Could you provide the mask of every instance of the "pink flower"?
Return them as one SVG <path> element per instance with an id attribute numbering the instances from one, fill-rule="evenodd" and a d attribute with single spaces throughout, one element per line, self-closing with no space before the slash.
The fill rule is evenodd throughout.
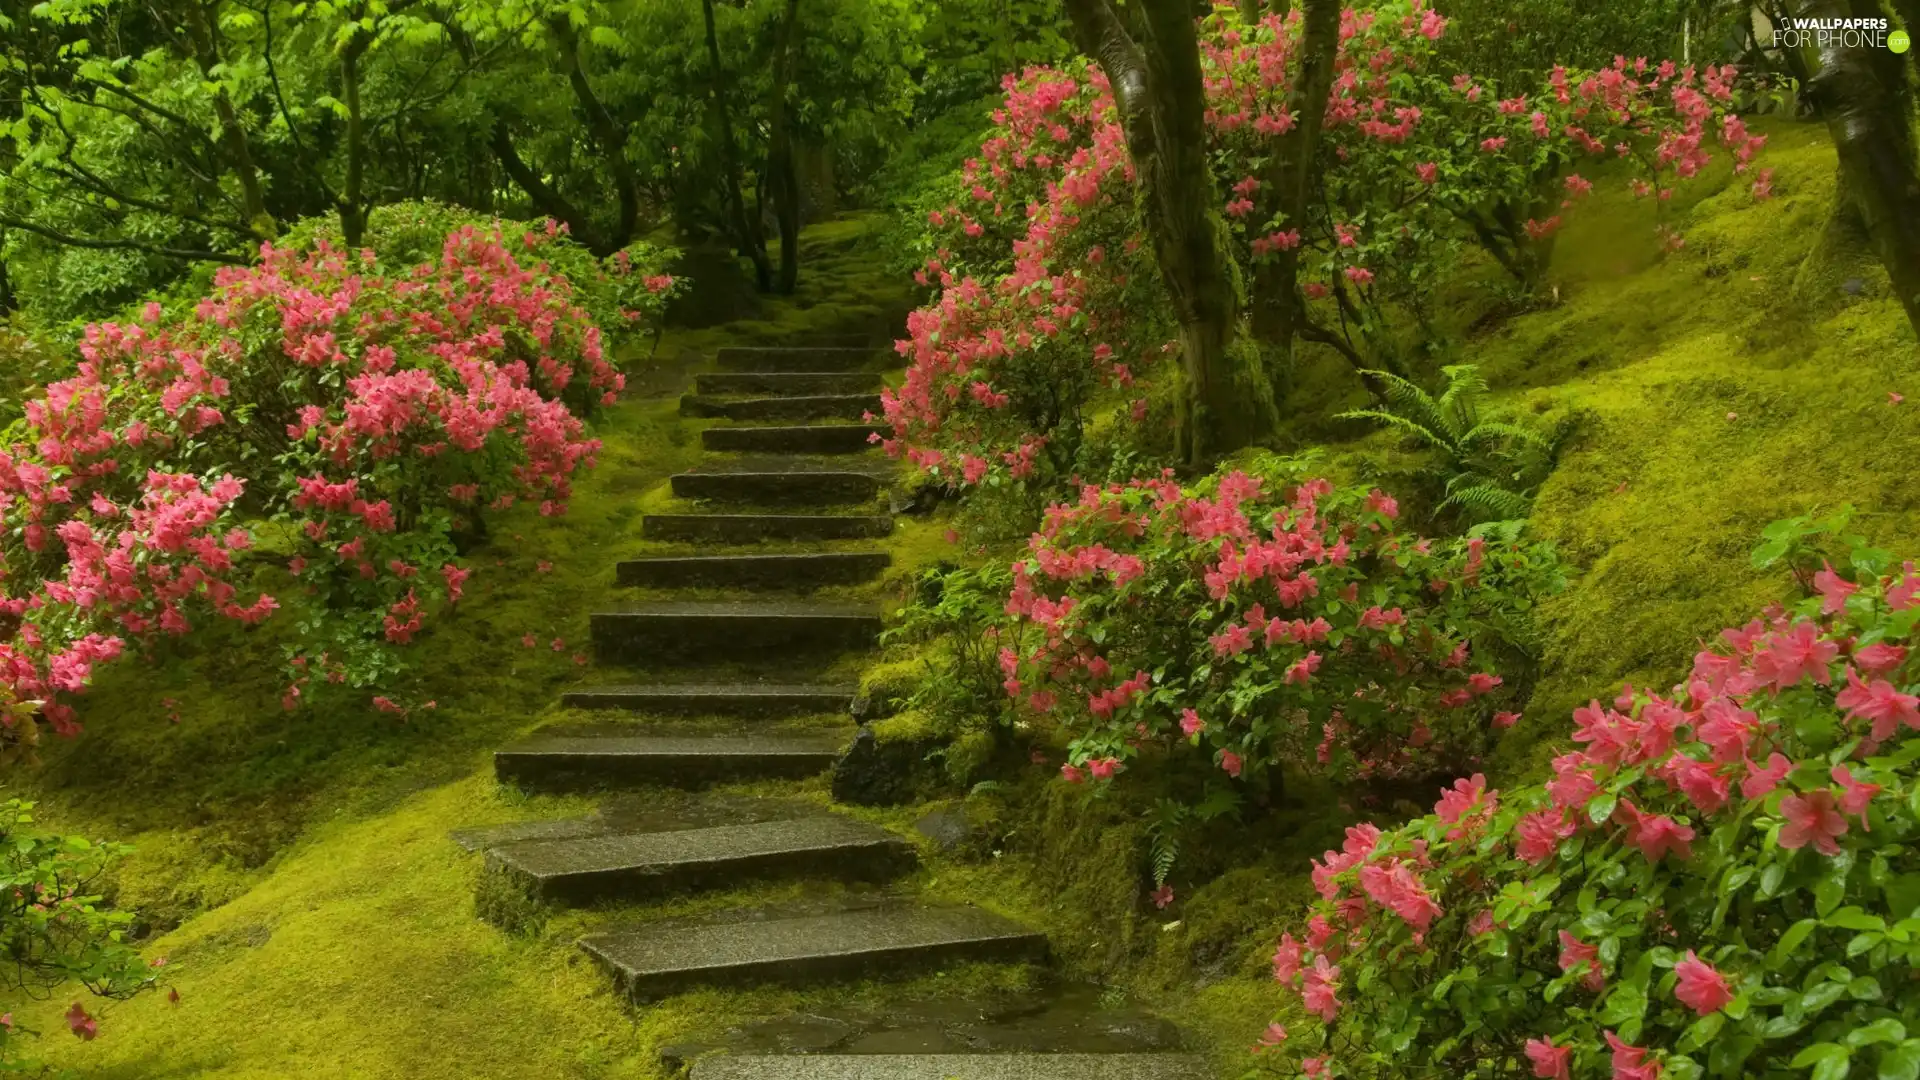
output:
<path id="1" fill-rule="evenodd" d="M 1302 969 L 1302 946 L 1290 933 L 1286 933 L 1277 947 L 1272 961 L 1275 982 L 1291 983 Z"/>
<path id="2" fill-rule="evenodd" d="M 1354 266 L 1348 266 L 1343 272 L 1346 277 L 1357 285 L 1366 285 L 1372 283 L 1374 279 L 1374 274 L 1370 269 Z"/>
<path id="3" fill-rule="evenodd" d="M 83 1041 L 92 1041 L 98 1035 L 98 1023 L 79 1002 L 74 1002 L 64 1017 L 71 1032 Z"/>
<path id="4" fill-rule="evenodd" d="M 1515 849 L 1516 856 L 1536 866 L 1557 854 L 1560 842 L 1572 836 L 1577 829 L 1564 810 L 1553 811 L 1542 809 L 1524 816 L 1515 825 L 1516 838 Z"/>
<path id="5" fill-rule="evenodd" d="M 1064 780 L 1071 784 L 1078 784 L 1083 783 L 1085 778 L 1081 770 L 1071 764 L 1064 764 L 1061 768 L 1061 774 Z"/>
<path id="6" fill-rule="evenodd" d="M 1835 706 L 1846 711 L 1849 720 L 1865 719 L 1871 722 L 1871 737 L 1877 741 L 1883 741 L 1892 735 L 1898 726 L 1920 729 L 1920 699 L 1914 695 L 1901 693 L 1889 682 L 1883 679 L 1875 679 L 1870 685 L 1861 681 L 1851 664 L 1845 669 L 1846 687 L 1836 695 Z"/>
<path id="7" fill-rule="evenodd" d="M 1664 815 L 1643 813 L 1629 800 L 1621 799 L 1612 817 L 1626 828 L 1626 843 L 1639 848 L 1650 862 L 1658 862 L 1670 851 L 1682 859 L 1690 858 L 1690 844 L 1695 835 L 1692 829 Z"/>
<path id="8" fill-rule="evenodd" d="M 1780 810 L 1785 821 L 1779 832 L 1779 844 L 1784 849 L 1795 850 L 1812 843 L 1818 852 L 1828 855 L 1837 855 L 1841 851 L 1836 839 L 1849 831 L 1849 826 L 1836 805 L 1831 790 L 1822 789 L 1802 795 L 1788 795 L 1781 801 Z"/>
<path id="9" fill-rule="evenodd" d="M 1492 726 L 1497 730 L 1503 730 L 1513 727 L 1522 717 L 1522 713 L 1509 711 L 1495 712 L 1492 721 Z"/>
<path id="10" fill-rule="evenodd" d="M 1194 710 L 1190 708 L 1183 710 L 1180 724 L 1183 734 L 1190 737 L 1205 729 L 1205 723 Z"/>
<path id="11" fill-rule="evenodd" d="M 1506 144 L 1507 140 L 1505 136 L 1498 136 L 1485 139 L 1479 144 L 1483 152 L 1493 153 L 1502 150 Z"/>
<path id="12" fill-rule="evenodd" d="M 1777 751 L 1770 755 L 1767 765 L 1763 767 L 1754 764 L 1750 759 L 1746 761 L 1747 775 L 1741 782 L 1741 792 L 1743 797 L 1749 800 L 1761 799 L 1773 791 L 1793 768 L 1793 763 Z"/>
<path id="13" fill-rule="evenodd" d="M 1425 162 L 1415 166 L 1416 174 L 1421 183 L 1431 185 L 1437 181 L 1437 162 Z"/>
<path id="14" fill-rule="evenodd" d="M 1330 963 L 1325 954 L 1317 955 L 1313 966 L 1305 970 L 1304 984 L 1302 990 L 1303 1002 L 1308 1011 L 1318 1014 L 1323 1022 L 1331 1023 L 1338 1012 L 1337 984 L 1340 974 L 1340 968 Z"/>
<path id="15" fill-rule="evenodd" d="M 1549 1038 L 1528 1040 L 1523 1048 L 1533 1069 L 1533 1076 L 1542 1080 L 1570 1080 L 1570 1063 L 1572 1052 L 1572 1046 L 1561 1047 L 1554 1044 Z"/>
<path id="16" fill-rule="evenodd" d="M 1701 1016 L 1721 1010 L 1734 997 L 1724 976 L 1712 967 L 1699 960 L 1693 950 L 1688 950 L 1684 958 L 1675 965 L 1677 980 L 1675 991 L 1676 998 Z"/>
<path id="17" fill-rule="evenodd" d="M 1657 1062 L 1645 1062 L 1646 1049 L 1632 1046 L 1620 1040 L 1611 1030 L 1604 1034 L 1612 1052 L 1612 1080 L 1658 1080 L 1662 1069 Z"/>
<path id="18" fill-rule="evenodd" d="M 1823 563 L 1823 569 L 1815 573 L 1813 581 L 1815 590 L 1823 597 L 1821 612 L 1825 615 L 1837 614 L 1844 610 L 1846 599 L 1858 590 L 1859 586 L 1844 580 L 1834 573 L 1830 563 Z"/>
<path id="19" fill-rule="evenodd" d="M 1243 765 L 1242 758 L 1232 751 L 1222 750 L 1220 758 L 1220 767 L 1231 777 L 1238 778 L 1241 774 Z"/>
<path id="20" fill-rule="evenodd" d="M 1853 660 L 1863 670 L 1873 673 L 1883 673 L 1897 669 L 1905 662 L 1908 652 L 1907 647 L 1888 645 L 1882 641 L 1853 651 Z"/>
<path id="21" fill-rule="evenodd" d="M 1866 814 L 1872 799 L 1882 790 L 1882 786 L 1855 780 L 1847 766 L 1834 766 L 1831 771 L 1831 778 L 1843 788 L 1839 801 L 1841 812 L 1847 815 L 1856 815 L 1860 817 L 1864 831 L 1869 831 Z"/>
<path id="22" fill-rule="evenodd" d="M 1563 929 L 1558 935 L 1562 950 L 1557 963 L 1563 972 L 1583 971 L 1582 984 L 1588 991 L 1597 992 L 1604 986 L 1604 978 L 1598 956 L 1598 946 L 1583 943 Z"/>
<path id="23" fill-rule="evenodd" d="M 1152 894 L 1151 898 L 1157 909 L 1164 909 L 1172 903 L 1175 897 L 1174 891 L 1171 886 L 1163 884 Z"/>
<path id="24" fill-rule="evenodd" d="M 1086 764 L 1089 772 L 1094 779 L 1103 780 L 1110 780 L 1115 774 L 1118 763 L 1117 759 L 1110 756 L 1094 759 L 1089 759 Z"/>
<path id="25" fill-rule="evenodd" d="M 1284 682 L 1291 685 L 1303 685 L 1309 682 L 1313 672 L 1317 671 L 1322 661 L 1321 655 L 1315 651 L 1310 651 L 1304 656 L 1297 660 L 1286 669 L 1283 678 Z"/>
<path id="26" fill-rule="evenodd" d="M 1287 1040 L 1288 1033 L 1284 1026 L 1278 1023 L 1271 1023 L 1261 1037 L 1255 1048 L 1255 1053 L 1277 1048 Z"/>

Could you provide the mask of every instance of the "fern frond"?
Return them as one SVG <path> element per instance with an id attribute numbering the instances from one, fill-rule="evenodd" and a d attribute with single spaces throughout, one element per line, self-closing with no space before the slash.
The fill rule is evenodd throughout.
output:
<path id="1" fill-rule="evenodd" d="M 1551 453 L 1557 442 L 1548 434 L 1526 425 L 1496 420 L 1481 421 L 1462 438 L 1463 445 L 1476 446 L 1492 440 L 1505 439 L 1543 453 Z"/>
<path id="2" fill-rule="evenodd" d="M 1344 412 L 1337 415 L 1336 419 L 1348 419 L 1371 420 L 1431 446 L 1451 456 L 1457 449 L 1441 435 L 1413 420 L 1392 412 L 1376 409 L 1364 409 Z"/>
<path id="3" fill-rule="evenodd" d="M 1454 491 L 1441 503 L 1441 509 L 1458 508 L 1480 518 L 1507 520 L 1525 517 L 1532 502 L 1525 496 L 1491 484 L 1479 484 Z"/>
<path id="4" fill-rule="evenodd" d="M 1461 430 L 1456 423 L 1430 394 L 1418 385 L 1404 378 L 1382 370 L 1371 370 L 1364 373 L 1378 380 L 1384 391 L 1386 410 L 1424 427 L 1437 438 L 1450 446 L 1457 445 Z"/>

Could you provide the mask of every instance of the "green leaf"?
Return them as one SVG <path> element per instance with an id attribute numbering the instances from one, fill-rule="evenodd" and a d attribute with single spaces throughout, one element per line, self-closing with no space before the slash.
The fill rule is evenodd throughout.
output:
<path id="1" fill-rule="evenodd" d="M 1819 920 L 1808 918 L 1797 922 L 1785 932 L 1770 954 L 1769 960 L 1770 966 L 1779 967 L 1784 961 L 1819 925 Z M 1763 880 L 1763 892 L 1765 887 Z"/>
<path id="2" fill-rule="evenodd" d="M 1596 824 L 1604 823 L 1612 814 L 1617 803 L 1616 797 L 1610 794 L 1600 794 L 1590 802 L 1587 810 L 1590 821 Z"/>
<path id="3" fill-rule="evenodd" d="M 1862 1026 L 1848 1033 L 1845 1039 L 1846 1045 L 1855 1049 L 1869 1045 L 1884 1043 L 1897 1044 L 1903 1042 L 1906 1036 L 1905 1026 L 1898 1019 L 1887 1017 Z"/>
<path id="4" fill-rule="evenodd" d="M 1920 1080 L 1920 1040 L 1904 1042 L 1900 1045 L 1881 1054 L 1878 1071 L 1878 1080 Z"/>
<path id="5" fill-rule="evenodd" d="M 1799 1052 L 1788 1065 L 1792 1069 L 1802 1069 L 1814 1066 L 1821 1062 L 1835 1058 L 1846 1058 L 1851 1053 L 1845 1046 L 1835 1043 L 1823 1042 L 1810 1045 Z"/>

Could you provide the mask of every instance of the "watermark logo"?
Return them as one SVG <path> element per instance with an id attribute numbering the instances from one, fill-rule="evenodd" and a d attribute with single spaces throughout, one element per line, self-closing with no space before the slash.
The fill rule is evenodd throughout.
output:
<path id="1" fill-rule="evenodd" d="M 1788 18 L 1776 24 L 1773 34 L 1774 48 L 1832 47 L 1855 48 L 1886 48 L 1896 53 L 1904 53 L 1911 47 L 1911 41 L 1906 31 L 1893 29 L 1889 20 L 1884 18 Z"/>

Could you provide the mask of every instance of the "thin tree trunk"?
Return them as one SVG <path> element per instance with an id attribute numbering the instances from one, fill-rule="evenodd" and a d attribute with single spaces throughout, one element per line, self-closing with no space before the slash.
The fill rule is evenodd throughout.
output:
<path id="1" fill-rule="evenodd" d="M 794 38 L 798 28 L 799 0 L 789 0 L 775 51 L 775 74 L 770 114 L 770 146 L 768 160 L 768 180 L 780 235 L 780 263 L 775 288 L 781 294 L 793 294 L 797 284 L 799 250 L 800 206 L 799 184 L 793 152 L 788 94 L 797 61 L 798 48 Z"/>
<path id="2" fill-rule="evenodd" d="M 1316 174 L 1315 165 L 1338 44 L 1340 0 L 1304 0 L 1300 66 L 1287 95 L 1286 108 L 1296 118 L 1294 126 L 1282 136 L 1268 176 L 1284 228 L 1304 231 L 1306 214 Z M 1256 270 L 1252 322 L 1254 334 L 1284 360 L 1290 360 L 1306 312 L 1299 285 L 1299 248 L 1277 252 Z"/>
<path id="3" fill-rule="evenodd" d="M 1067 0 L 1067 9 L 1083 51 L 1097 61 L 1109 79 L 1142 189 L 1141 205 L 1162 280 L 1178 322 L 1184 384 L 1177 441 L 1188 464 L 1196 469 L 1218 454 L 1247 446 L 1270 434 L 1275 424 L 1270 388 L 1255 354 L 1235 346 L 1241 314 L 1237 288 L 1216 205 L 1220 201 L 1208 165 L 1202 76 L 1192 6 L 1185 0 L 1136 0 L 1122 9 L 1111 0 Z"/>
<path id="4" fill-rule="evenodd" d="M 749 220 L 741 183 L 741 173 L 730 115 L 722 89 L 724 78 L 715 25 L 713 0 L 702 0 L 706 41 L 710 65 L 710 104 L 717 124 L 725 186 L 725 194 L 739 252 L 749 258 L 754 265 L 757 287 L 763 292 L 769 291 L 772 283 L 772 272 L 765 249 L 764 237 L 758 222 Z"/>
<path id="5" fill-rule="evenodd" d="M 251 154 L 249 140 L 224 84 L 215 78 L 214 71 L 222 62 L 213 28 L 217 21 L 217 2 L 213 6 L 213 19 L 199 0 L 189 0 L 185 5 L 187 29 L 195 59 L 205 79 L 214 85 L 213 102 L 229 161 L 241 187 L 243 208 L 249 227 L 260 240 L 271 240 L 277 233 L 277 225 L 265 206 L 263 187 Z"/>
<path id="6" fill-rule="evenodd" d="M 365 147 L 364 121 L 361 107 L 359 61 L 372 41 L 371 32 L 363 30 L 342 50 L 341 65 L 344 104 L 347 111 L 346 174 L 338 209 L 344 243 L 350 249 L 358 249 L 363 241 L 367 212 L 363 191 Z"/>
<path id="7" fill-rule="evenodd" d="M 1252 26 L 1257 25 L 1261 18 L 1261 0 L 1236 0 L 1236 6 L 1240 19 L 1245 25 Z"/>
<path id="8" fill-rule="evenodd" d="M 588 132 L 612 174 L 618 205 L 617 220 L 611 232 L 590 241 L 587 237 L 578 237 L 598 254 L 604 256 L 625 247 L 632 239 L 637 227 L 640 207 L 640 185 L 638 176 L 626 154 L 627 136 L 626 127 L 615 120 L 596 95 L 581 63 L 578 36 L 566 15 L 556 15 L 548 24 L 555 36 L 562 69 L 585 116 Z"/>
<path id="9" fill-rule="evenodd" d="M 1887 66 L 1872 48 L 1846 45 L 1836 33 L 1827 44 L 1812 49 L 1818 70 L 1805 86 L 1807 94 L 1827 124 L 1845 174 L 1874 247 L 1916 334 L 1920 334 L 1920 174 L 1916 170 L 1909 111 L 1904 106 L 1903 73 L 1899 73 L 1897 57 Z M 1847 5 L 1834 0 L 1809 0 L 1797 12 L 1804 17 L 1845 18 L 1854 16 Z M 1891 85 L 1886 77 L 1889 68 L 1900 76 Z"/>

